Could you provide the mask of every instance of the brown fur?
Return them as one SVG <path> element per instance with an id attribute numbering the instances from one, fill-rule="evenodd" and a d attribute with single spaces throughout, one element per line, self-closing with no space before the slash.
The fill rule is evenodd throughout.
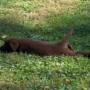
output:
<path id="1" fill-rule="evenodd" d="M 61 42 L 53 43 L 48 42 L 44 41 L 34 40 L 35 39 L 21 38 L 23 39 L 19 38 L 10 38 L 9 40 L 5 41 L 5 44 L 1 47 L 0 48 L 1 51 L 14 52 L 21 52 L 34 53 L 42 56 L 49 55 L 63 55 L 61 54 L 68 55 L 72 55 L 70 56 L 79 54 L 85 56 L 90 57 L 90 53 L 80 52 L 75 52 L 72 48 L 68 43 L 68 39 L 69 39 L 73 32 L 73 30 L 71 30 L 71 32 L 70 30 L 66 36 L 65 36 Z"/>

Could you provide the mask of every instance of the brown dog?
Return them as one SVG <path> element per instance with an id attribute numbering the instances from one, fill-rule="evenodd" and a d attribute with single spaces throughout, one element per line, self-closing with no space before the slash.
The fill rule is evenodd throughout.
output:
<path id="1" fill-rule="evenodd" d="M 71 32 L 70 30 L 66 36 L 65 36 L 61 42 L 53 43 L 48 42 L 44 41 L 35 40 L 26 38 L 27 39 L 23 38 L 22 39 L 18 38 L 10 38 L 10 39 L 5 41 L 5 43 L 1 48 L 0 46 L 0 51 L 13 52 L 21 52 L 34 53 L 42 56 L 47 55 L 63 55 L 61 54 L 68 55 L 75 55 L 80 54 L 84 56 L 90 57 L 90 53 L 82 52 L 75 52 L 72 48 L 68 43 L 68 39 L 69 39 L 73 32 L 73 30 L 71 30 Z"/>

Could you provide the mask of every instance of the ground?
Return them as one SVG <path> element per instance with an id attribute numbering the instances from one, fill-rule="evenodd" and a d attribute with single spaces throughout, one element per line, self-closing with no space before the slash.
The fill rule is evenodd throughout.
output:
<path id="1" fill-rule="evenodd" d="M 52 41 L 60 41 L 63 37 L 69 30 L 73 28 L 74 32 L 72 36 L 69 41 L 69 42 L 73 47 L 76 50 L 82 50 L 90 52 L 90 1 L 88 0 L 0 0 L 0 36 L 3 35 L 7 35 L 10 37 L 14 37 L 21 38 L 25 37 L 26 38 L 32 38 L 40 40 Z M 48 56 L 42 57 L 35 55 L 19 53 L 4 53 L 0 52 L 0 90 L 89 90 L 90 88 L 90 59 L 86 58 L 82 56 L 63 56 L 65 55 L 59 56 Z M 0 41 L 0 47 L 3 43 L 3 41 L 1 38 Z"/>

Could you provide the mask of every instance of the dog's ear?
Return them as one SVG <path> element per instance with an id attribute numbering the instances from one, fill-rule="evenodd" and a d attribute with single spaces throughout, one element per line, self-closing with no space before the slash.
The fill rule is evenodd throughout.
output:
<path id="1" fill-rule="evenodd" d="M 19 43 L 15 40 L 14 40 L 9 43 L 11 48 L 12 48 L 13 51 L 16 51 L 19 45 Z"/>

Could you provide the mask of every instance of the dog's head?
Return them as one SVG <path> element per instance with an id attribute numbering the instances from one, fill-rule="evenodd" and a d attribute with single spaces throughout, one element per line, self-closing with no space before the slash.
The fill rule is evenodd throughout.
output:
<path id="1" fill-rule="evenodd" d="M 7 40 L 6 40 L 4 44 L 4 46 L 3 44 L 0 48 L 0 52 L 1 51 L 11 52 L 16 51 L 19 46 L 18 40 L 14 38 L 12 38 Z"/>

